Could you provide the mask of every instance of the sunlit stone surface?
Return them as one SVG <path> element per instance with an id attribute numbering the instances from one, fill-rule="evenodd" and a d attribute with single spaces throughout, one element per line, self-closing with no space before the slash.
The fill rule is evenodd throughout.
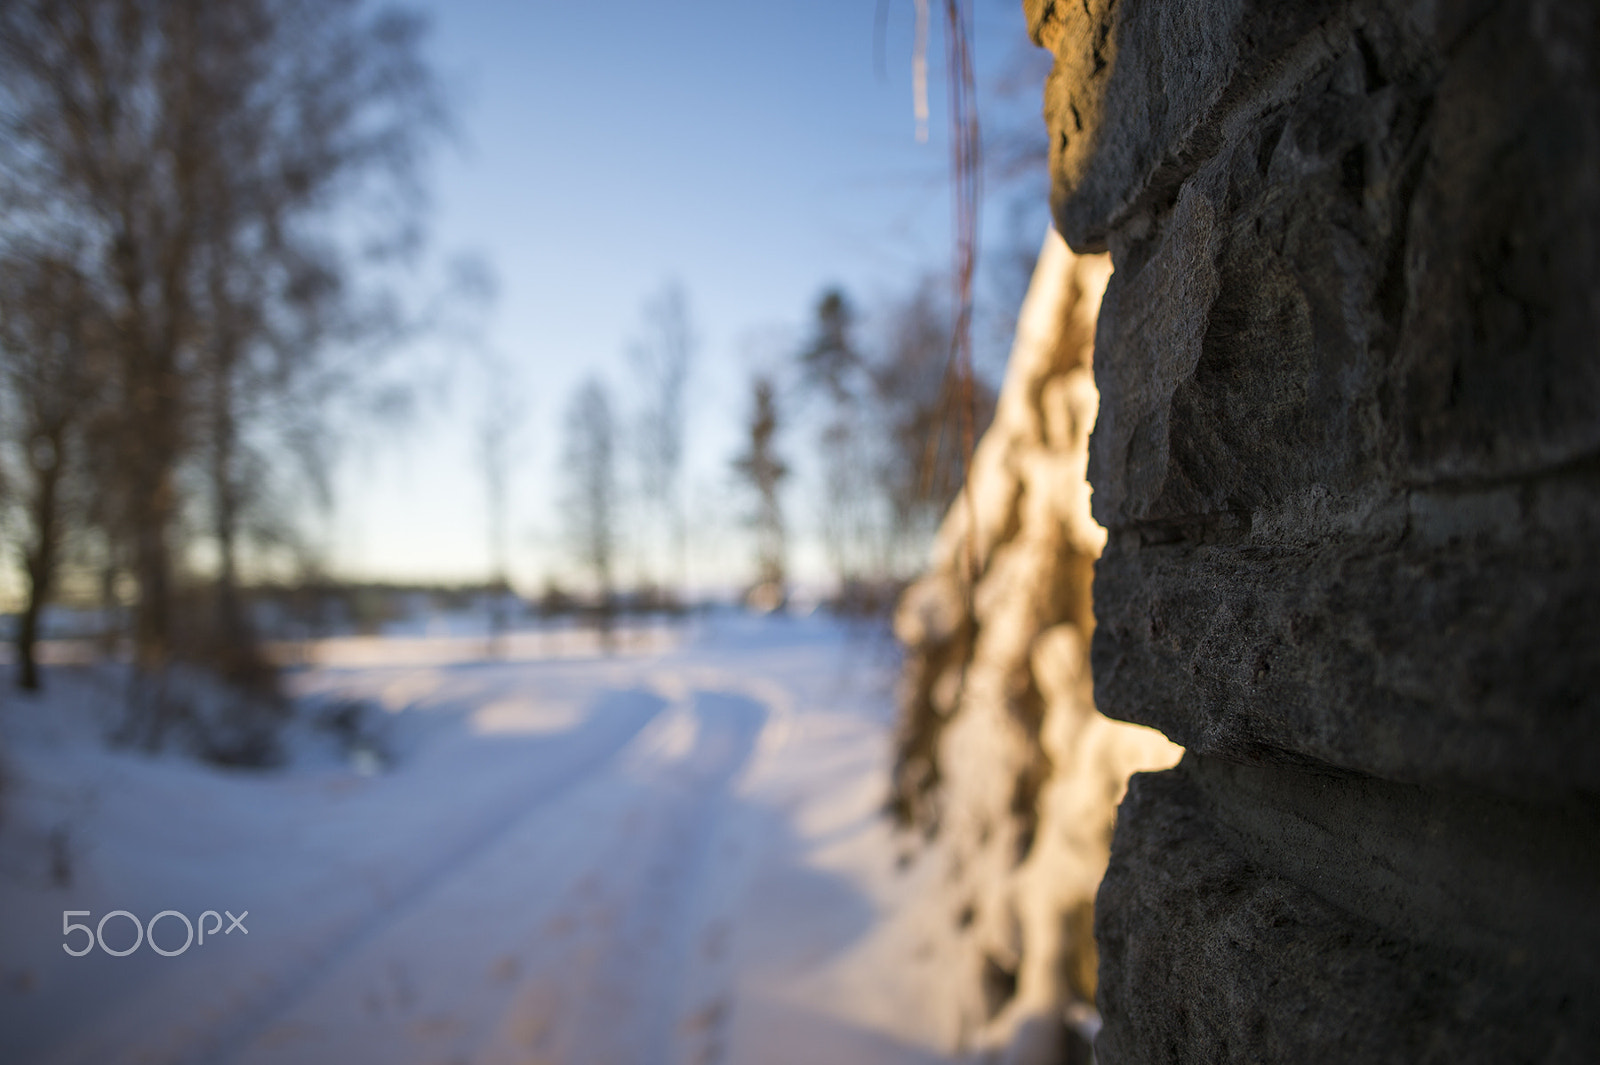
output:
<path id="1" fill-rule="evenodd" d="M 966 492 L 952 507 L 939 536 L 933 568 L 902 598 L 896 630 L 910 652 L 902 706 L 895 798 L 902 817 L 937 836 L 939 859 L 950 862 L 942 890 L 959 978 L 967 991 L 959 1031 L 966 1048 L 1007 1049 L 1015 1062 L 1061 1062 L 1074 1038 L 1064 1020 L 1088 1017 L 1095 992 L 1095 950 L 1091 932 L 1094 893 L 1107 861 L 1114 810 L 1130 772 L 1173 765 L 1181 752 L 1153 730 L 1115 722 L 1095 712 L 1088 669 L 1092 567 L 1106 536 L 1091 516 L 1085 471 L 1096 406 L 1091 361 L 1095 315 L 1110 266 L 1105 255 L 1074 256 L 1053 232 L 1044 246 L 1024 305 L 995 420 L 977 448 Z"/>

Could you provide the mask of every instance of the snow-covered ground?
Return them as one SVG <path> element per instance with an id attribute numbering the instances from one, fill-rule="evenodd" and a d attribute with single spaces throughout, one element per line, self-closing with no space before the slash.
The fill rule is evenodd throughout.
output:
<path id="1" fill-rule="evenodd" d="M 610 657 L 579 638 L 513 640 L 502 660 L 484 661 L 481 640 L 411 638 L 328 641 L 291 680 L 303 707 L 365 701 L 384 728 L 358 758 L 320 756 L 304 735 L 290 769 L 241 772 L 106 749 L 96 738 L 116 704 L 104 671 L 56 667 L 47 699 L 0 695 L 0 1062 L 467 1063 L 904 1065 L 945 1061 L 949 974 L 940 971 L 936 922 L 913 904 L 940 869 L 929 857 L 908 861 L 909 846 L 881 818 L 896 661 L 881 639 L 823 620 L 723 615 L 628 640 Z M 100 926 L 104 943 L 75 958 L 91 935 L 63 923 L 96 925 L 117 909 L 145 922 L 169 909 L 201 924 L 207 936 L 171 958 L 135 942 L 134 921 L 118 914 Z M 169 915 L 153 926 L 156 945 L 173 952 L 185 941 L 184 919 Z"/>

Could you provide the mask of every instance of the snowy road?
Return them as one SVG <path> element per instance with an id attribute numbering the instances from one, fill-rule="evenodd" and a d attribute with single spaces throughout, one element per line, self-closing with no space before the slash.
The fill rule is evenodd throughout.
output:
<path id="1" fill-rule="evenodd" d="M 606 658 L 570 648 L 491 662 L 395 643 L 401 662 L 371 643 L 295 676 L 306 699 L 359 699 L 386 709 L 396 765 L 372 777 L 335 763 L 274 774 L 230 773 L 106 752 L 85 741 L 101 695 L 83 679 L 65 678 L 48 703 L 8 702 L 0 711 L 11 776 L 0 843 L 0 1061 L 151 1062 L 617 1063 L 828 1062 L 894 1065 L 943 1061 L 938 967 L 909 964 L 924 933 L 908 906 L 928 863 L 895 871 L 902 845 L 880 819 L 894 668 L 881 645 L 825 622 L 721 618 L 669 646 Z M 144 946 L 125 956 L 65 956 L 61 911 L 91 911 L 91 922 L 118 908 L 146 920 L 160 911 L 249 910 L 247 934 L 216 935 L 172 958 Z M 104 931 L 112 950 L 133 942 L 132 923 L 117 917 Z M 181 922 L 169 917 L 158 930 L 165 947 L 182 943 Z"/>

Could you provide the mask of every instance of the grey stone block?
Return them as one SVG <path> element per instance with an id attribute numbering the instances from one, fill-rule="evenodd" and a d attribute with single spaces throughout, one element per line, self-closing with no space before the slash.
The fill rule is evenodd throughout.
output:
<path id="1" fill-rule="evenodd" d="M 1177 771 L 1135 775 L 1121 810 L 1109 869 L 1097 897 L 1096 936 L 1101 948 L 1100 1005 L 1105 1024 L 1095 1046 L 1102 1065 L 1165 1062 L 1447 1063 L 1590 1062 L 1600 1055 L 1600 1018 L 1592 992 L 1532 954 L 1497 954 L 1429 940 L 1412 928 L 1388 928 L 1364 914 L 1331 904 L 1284 873 L 1249 857 L 1210 809 L 1188 758 Z"/>

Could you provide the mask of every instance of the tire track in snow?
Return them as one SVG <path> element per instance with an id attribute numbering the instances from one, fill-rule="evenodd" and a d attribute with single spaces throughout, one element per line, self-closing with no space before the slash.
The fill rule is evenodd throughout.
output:
<path id="1" fill-rule="evenodd" d="M 669 704 L 653 692 L 610 693 L 630 696 L 629 705 L 606 711 L 603 702 L 565 743 L 581 748 L 574 756 L 478 821 L 472 830 L 456 837 L 392 893 L 360 919 L 329 940 L 302 964 L 275 976 L 272 988 L 229 1022 L 214 1027 L 174 1063 L 178 1065 L 200 1065 L 231 1060 L 246 1051 L 278 1018 L 287 1013 L 328 973 L 372 941 L 533 812 L 577 786 L 614 760 Z M 603 715 L 623 720 L 597 720 Z"/>
<path id="2" fill-rule="evenodd" d="M 696 691 L 691 702 L 697 730 L 692 748 L 679 758 L 655 768 L 649 793 L 650 843 L 620 837 L 606 855 L 603 881 L 617 897 L 590 901 L 590 909 L 618 906 L 620 920 L 603 931 L 603 950 L 562 978 L 569 999 L 561 1032 L 550 1032 L 554 1045 L 539 1045 L 540 1060 L 606 1065 L 675 1065 L 683 1037 L 705 1038 L 706 1031 L 680 1031 L 679 1024 L 695 948 L 713 914 L 699 912 L 706 896 L 704 880 L 714 873 L 714 846 L 730 800 L 729 786 L 750 760 L 765 732 L 772 711 L 766 704 L 739 693 Z M 474 1058 L 480 1061 L 523 1060 L 529 1046 L 517 1053 L 502 1038 L 481 1046 Z M 515 1027 L 515 1018 L 508 1015 L 501 1028 Z"/>

